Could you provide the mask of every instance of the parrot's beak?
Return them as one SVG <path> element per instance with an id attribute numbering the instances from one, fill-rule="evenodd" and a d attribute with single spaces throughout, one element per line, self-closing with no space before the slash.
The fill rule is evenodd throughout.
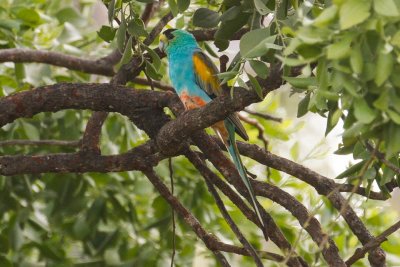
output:
<path id="1" fill-rule="evenodd" d="M 163 34 L 161 34 L 159 38 L 159 49 L 163 52 L 165 53 L 166 46 L 168 42 L 168 41 L 167 37 Z"/>

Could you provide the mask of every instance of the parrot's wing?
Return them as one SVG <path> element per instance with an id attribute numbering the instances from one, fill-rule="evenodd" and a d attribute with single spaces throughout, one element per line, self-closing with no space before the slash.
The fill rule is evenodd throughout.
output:
<path id="1" fill-rule="evenodd" d="M 193 59 L 194 71 L 196 82 L 200 88 L 206 92 L 212 99 L 222 94 L 222 91 L 217 75 L 219 72 L 215 65 L 208 56 L 201 51 L 195 51 L 193 54 Z M 230 115 L 227 119 L 231 121 L 235 125 L 236 131 L 244 140 L 249 140 L 248 136 L 236 113 Z"/>
<path id="2" fill-rule="evenodd" d="M 210 58 L 201 51 L 195 51 L 193 54 L 193 63 L 196 82 L 202 90 L 204 90 L 212 99 L 221 94 L 221 89 L 217 75 L 219 72 L 217 68 Z"/>

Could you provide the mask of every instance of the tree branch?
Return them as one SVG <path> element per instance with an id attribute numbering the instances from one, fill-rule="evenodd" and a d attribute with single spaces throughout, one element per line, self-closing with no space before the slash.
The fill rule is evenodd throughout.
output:
<path id="1" fill-rule="evenodd" d="M 95 172 L 107 173 L 108 172 L 116 172 L 132 170 L 141 170 L 150 166 L 156 166 L 160 160 L 166 158 L 157 152 L 155 144 L 152 140 L 148 142 L 135 148 L 128 152 L 118 155 L 102 156 L 94 154 L 70 153 L 65 153 L 31 156 L 26 155 L 4 156 L 0 156 L 0 175 L 8 176 L 21 174 L 58 173 L 72 173 Z"/>
<path id="2" fill-rule="evenodd" d="M 290 160 L 275 155 L 257 146 L 244 143 L 238 141 L 238 147 L 241 154 L 249 157 L 265 165 L 284 172 L 293 176 L 309 184 L 315 188 L 318 193 L 327 197 L 338 211 L 342 210 L 343 205 L 345 205 L 346 201 L 338 190 L 334 181 Z M 353 232 L 361 242 L 364 245 L 374 239 L 374 238 L 351 207 L 347 206 L 341 214 Z M 381 248 L 377 248 L 372 251 L 371 250 L 369 259 L 372 266 L 381 266 L 383 261 L 385 263 L 385 253 Z"/>
<path id="3" fill-rule="evenodd" d="M 80 145 L 81 141 L 79 140 L 8 140 L 4 141 L 0 141 L 0 147 L 3 146 L 37 146 L 48 145 L 61 146 L 65 146 L 76 147 Z"/>
<path id="4" fill-rule="evenodd" d="M 223 251 L 237 253 L 243 255 L 249 255 L 247 250 L 220 242 L 215 236 L 210 234 L 204 229 L 196 218 L 181 204 L 177 198 L 173 196 L 166 185 L 165 185 L 154 171 L 153 169 L 144 169 L 143 172 L 154 186 L 158 190 L 160 194 L 171 206 L 184 220 L 193 230 L 198 237 L 202 240 L 208 249 L 214 253 L 218 251 Z M 261 255 L 265 256 L 270 259 L 275 260 L 280 260 L 283 258 L 280 256 L 272 253 L 262 252 Z"/>
<path id="5" fill-rule="evenodd" d="M 231 229 L 238 239 L 242 244 L 245 249 L 254 260 L 256 264 L 256 266 L 260 267 L 264 266 L 261 261 L 255 250 L 249 242 L 244 236 L 238 227 L 234 222 L 230 216 L 223 203 L 215 188 L 211 181 L 206 176 L 206 183 L 208 187 L 209 190 L 213 196 L 219 209 L 225 220 L 228 224 Z"/>
<path id="6" fill-rule="evenodd" d="M 380 246 L 380 244 L 387 240 L 387 237 L 398 230 L 400 227 L 400 220 L 373 239 L 369 242 L 365 244 L 362 248 L 358 248 L 355 252 L 346 262 L 347 266 L 350 266 L 360 259 L 364 257 L 365 257 L 366 253 Z"/>
<path id="7" fill-rule="evenodd" d="M 103 59 L 92 60 L 74 56 L 67 55 L 59 52 L 51 51 L 45 51 L 28 49 L 16 48 L 10 49 L 0 49 L 0 62 L 31 63 L 43 63 L 53 65 L 83 72 L 108 76 L 112 76 L 114 72 L 113 69 L 113 65 Z"/>

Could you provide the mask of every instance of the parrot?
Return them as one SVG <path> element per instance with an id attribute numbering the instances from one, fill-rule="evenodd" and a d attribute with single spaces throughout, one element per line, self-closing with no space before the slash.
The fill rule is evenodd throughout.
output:
<path id="1" fill-rule="evenodd" d="M 169 71 L 169 76 L 173 87 L 183 103 L 186 109 L 189 110 L 202 107 L 218 96 L 224 94 L 217 75 L 219 72 L 217 68 L 211 60 L 201 49 L 197 43 L 195 37 L 187 31 L 179 29 L 167 29 L 159 36 L 159 47 L 161 51 L 166 53 L 168 59 Z M 235 139 L 235 132 L 246 141 L 249 139 L 247 134 L 236 113 L 229 115 L 224 121 L 218 122 L 211 126 L 226 147 L 230 155 L 251 198 L 250 203 L 253 207 L 261 224 L 264 225 L 258 208 L 253 188 L 239 154 Z"/>

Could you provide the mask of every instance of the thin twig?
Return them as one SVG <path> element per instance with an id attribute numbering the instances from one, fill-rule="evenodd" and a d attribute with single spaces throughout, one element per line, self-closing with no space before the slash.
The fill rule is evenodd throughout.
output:
<path id="1" fill-rule="evenodd" d="M 238 239 L 254 260 L 256 264 L 258 267 L 262 267 L 263 265 L 257 253 L 253 247 L 249 242 L 244 236 L 238 227 L 234 222 L 227 211 L 218 193 L 214 187 L 211 180 L 210 180 L 206 177 L 205 176 L 206 183 L 209 189 L 209 190 L 213 196 L 219 209 L 225 220 L 228 224 Z"/>
<path id="2" fill-rule="evenodd" d="M 400 168 L 396 166 L 385 158 L 385 154 L 377 150 L 377 146 L 375 149 L 369 142 L 366 142 L 365 145 L 369 152 L 371 152 L 371 153 L 375 151 L 374 156 L 375 157 L 381 162 L 396 173 L 400 175 Z"/>
<path id="3" fill-rule="evenodd" d="M 246 117 L 242 115 L 239 112 L 239 118 L 243 121 L 251 125 L 256 128 L 257 128 L 258 132 L 258 134 L 257 138 L 263 142 L 264 148 L 266 150 L 268 149 L 268 145 L 269 143 L 265 135 L 264 134 L 265 130 L 264 128 L 258 120 L 251 118 Z"/>
<path id="4" fill-rule="evenodd" d="M 176 233 L 175 214 L 173 207 L 171 210 L 172 222 L 172 242 L 173 250 L 171 258 L 171 262 L 170 266 L 173 267 L 176 250 L 176 242 L 175 237 Z M 174 195 L 174 190 L 173 173 L 172 158 L 169 158 L 168 161 L 169 172 L 170 176 L 171 190 L 171 194 Z"/>
<path id="5" fill-rule="evenodd" d="M 3 146 L 37 146 L 46 145 L 63 146 L 79 147 L 81 140 L 7 140 L 5 141 L 0 141 L 0 147 Z"/>
<path id="6" fill-rule="evenodd" d="M 364 257 L 365 257 L 366 253 L 380 246 L 380 244 L 387 240 L 387 237 L 398 230 L 400 227 L 400 220 L 379 235 L 366 244 L 361 248 L 356 249 L 355 253 L 346 261 L 347 266 L 349 266 L 353 264 L 360 259 Z"/>
<path id="7" fill-rule="evenodd" d="M 251 110 L 247 108 L 246 107 L 245 112 L 246 112 L 252 115 L 260 117 L 266 120 L 269 120 L 281 123 L 282 122 L 282 118 L 275 117 L 270 115 L 254 111 Z"/>

